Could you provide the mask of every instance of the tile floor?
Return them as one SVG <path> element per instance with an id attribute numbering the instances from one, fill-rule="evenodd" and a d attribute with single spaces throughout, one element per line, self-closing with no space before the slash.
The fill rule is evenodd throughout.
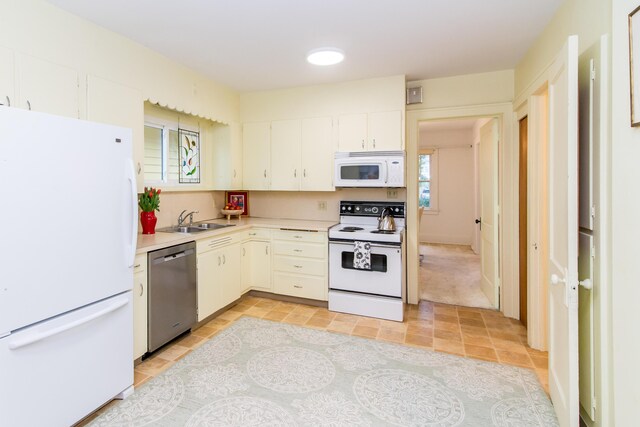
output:
<path id="1" fill-rule="evenodd" d="M 514 365 L 534 370 L 548 393 L 547 353 L 532 349 L 526 345 L 526 329 L 516 320 L 505 318 L 501 313 L 489 310 L 454 306 L 423 301 L 417 306 L 408 306 L 405 321 L 401 323 L 358 316 L 331 312 L 327 309 L 249 296 L 244 296 L 239 303 L 198 329 L 168 346 L 135 367 L 135 386 L 139 385 L 168 368 L 181 358 L 242 316 L 246 315 L 276 321 L 414 346 L 505 364 Z"/>

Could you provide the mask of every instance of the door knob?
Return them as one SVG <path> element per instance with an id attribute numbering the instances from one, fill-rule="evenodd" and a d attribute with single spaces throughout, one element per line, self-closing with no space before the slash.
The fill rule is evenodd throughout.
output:
<path id="1" fill-rule="evenodd" d="M 478 224 L 481 222 L 481 219 L 475 219 L 475 223 Z"/>
<path id="2" fill-rule="evenodd" d="M 566 283 L 566 279 L 565 278 L 561 278 L 556 274 L 555 273 L 551 275 L 551 283 L 554 285 L 556 285 L 560 283 Z"/>

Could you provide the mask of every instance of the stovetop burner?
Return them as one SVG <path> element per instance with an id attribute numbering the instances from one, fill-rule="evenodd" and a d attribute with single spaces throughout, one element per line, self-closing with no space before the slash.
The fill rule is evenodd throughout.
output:
<path id="1" fill-rule="evenodd" d="M 392 234 L 396 233 L 396 231 L 386 230 L 372 230 L 371 233 L 380 234 Z"/>
<path id="2" fill-rule="evenodd" d="M 346 226 L 348 227 L 343 227 L 340 231 L 348 232 L 352 232 L 364 230 L 363 229 L 362 227 L 350 226 Z"/>

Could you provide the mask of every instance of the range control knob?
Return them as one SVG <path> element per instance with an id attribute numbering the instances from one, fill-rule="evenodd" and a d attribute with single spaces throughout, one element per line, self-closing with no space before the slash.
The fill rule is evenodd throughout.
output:
<path id="1" fill-rule="evenodd" d="M 378 207 L 373 207 L 371 210 L 371 212 L 375 214 L 378 213 Z"/>
<path id="2" fill-rule="evenodd" d="M 345 211 L 343 210 L 346 210 L 346 208 L 347 207 L 343 206 L 342 205 L 341 210 Z"/>
<path id="3" fill-rule="evenodd" d="M 399 212 L 399 208 L 397 206 L 395 209 L 395 212 Z"/>
<path id="4" fill-rule="evenodd" d="M 360 207 L 356 207 L 355 210 L 358 211 L 360 210 Z"/>

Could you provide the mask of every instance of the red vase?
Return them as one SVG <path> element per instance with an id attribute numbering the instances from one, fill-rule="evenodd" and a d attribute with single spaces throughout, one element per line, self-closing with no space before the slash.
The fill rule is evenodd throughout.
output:
<path id="1" fill-rule="evenodd" d="M 142 234 L 155 234 L 155 227 L 157 222 L 157 218 L 154 211 L 148 212 L 143 211 L 140 215 L 140 220 L 142 227 Z"/>

